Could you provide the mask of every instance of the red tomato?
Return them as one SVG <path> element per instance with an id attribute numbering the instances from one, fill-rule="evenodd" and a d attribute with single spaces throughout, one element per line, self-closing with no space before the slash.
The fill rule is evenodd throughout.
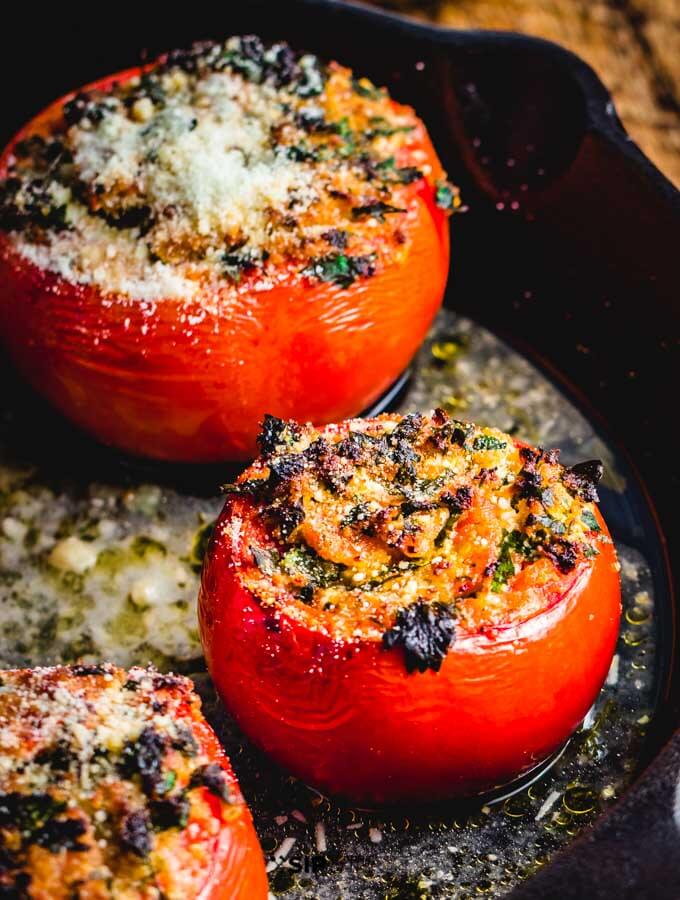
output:
<path id="1" fill-rule="evenodd" d="M 248 808 L 240 795 L 237 781 L 226 756 L 214 733 L 202 717 L 194 717 L 192 731 L 199 744 L 201 752 L 220 765 L 226 772 L 233 791 L 237 793 L 241 801 L 231 805 L 226 816 L 221 811 L 221 802 L 205 789 L 204 794 L 214 816 L 221 819 L 221 828 L 213 839 L 209 854 L 210 866 L 196 895 L 198 900 L 265 900 L 268 896 L 268 882 L 259 841 Z M 181 838 L 188 843 L 201 844 L 205 842 L 205 823 L 190 821 Z M 197 859 L 198 865 L 203 866 L 200 854 Z"/>
<path id="2" fill-rule="evenodd" d="M 432 169 L 429 176 L 410 185 L 403 229 L 406 253 L 368 278 L 360 278 L 348 288 L 308 279 L 291 263 L 272 273 L 268 286 L 256 285 L 257 276 L 245 276 L 239 286 L 226 282 L 208 309 L 204 300 L 144 302 L 120 295 L 102 293 L 96 286 L 77 285 L 39 268 L 16 252 L 7 234 L 0 232 L 0 337 L 26 379 L 72 421 L 102 441 L 135 454 L 173 461 L 213 461 L 252 456 L 259 422 L 265 412 L 322 423 L 354 415 L 374 402 L 406 368 L 422 341 L 441 302 L 448 272 L 449 240 L 446 216 L 435 204 L 433 181 L 444 174 L 423 124 L 419 123 L 409 144 Z M 47 132 L 62 120 L 62 106 L 74 93 L 53 103 L 19 132 L 0 158 L 0 179 L 5 177 L 15 144 L 30 134 Z M 139 73 L 136 69 L 110 76 L 84 88 L 104 90 Z"/>
<path id="3" fill-rule="evenodd" d="M 251 544 L 257 545 L 265 527 L 251 498 L 230 496 L 218 521 L 204 566 L 199 603 L 200 628 L 208 666 L 220 694 L 244 731 L 279 763 L 309 784 L 359 803 L 435 800 L 454 795 L 474 795 L 504 784 L 541 763 L 566 740 L 584 718 L 605 680 L 617 639 L 620 613 L 618 565 L 612 543 L 602 543 L 598 557 L 582 560 L 565 575 L 549 559 L 541 559 L 516 574 L 503 596 L 509 622 L 480 630 L 458 623 L 454 640 L 438 671 L 408 674 L 401 653 L 384 649 L 380 639 L 356 638 L 345 642 L 317 627 L 321 616 L 315 608 L 304 618 L 288 616 L 285 608 L 265 608 L 243 583 L 242 568 L 252 564 Z M 524 619 L 509 621 L 512 610 L 530 610 Z M 597 519 L 605 537 L 609 534 L 598 510 Z"/>
<path id="4" fill-rule="evenodd" d="M 9 862 L 0 872 L 0 895 L 29 896 L 17 887 L 28 878 L 31 897 L 65 900 L 82 888 L 82 897 L 108 896 L 107 879 L 116 896 L 137 897 L 165 896 L 199 900 L 267 900 L 268 884 L 262 852 L 248 809 L 224 751 L 200 711 L 200 705 L 189 681 L 175 676 L 161 676 L 154 670 L 125 670 L 106 664 L 3 671 L 3 694 L 0 700 L 0 724 L 7 739 L 2 753 L 11 764 L 0 778 L 0 796 L 13 798 L 17 808 L 35 796 L 36 776 L 42 776 L 46 795 L 55 805 L 46 805 L 45 820 L 68 809 L 74 824 L 81 826 L 82 841 L 45 846 L 31 830 L 20 832 L 21 817 L 3 821 L 3 836 Z M 144 766 L 129 770 L 130 755 L 110 758 L 110 735 L 120 733 L 136 716 L 145 723 L 144 731 L 153 736 L 133 758 L 145 760 L 145 773 L 172 778 L 166 789 L 136 781 Z M 168 804 L 171 811 L 186 802 L 186 818 L 155 821 L 151 840 L 154 804 Z M 55 746 L 65 755 L 66 768 L 44 769 Z M 81 768 L 69 768 L 69 762 L 78 752 L 89 782 L 81 781 Z M 165 738 L 188 735 L 195 746 L 189 749 Z M 126 836 L 126 823 L 134 816 L 133 839 Z M 178 779 L 186 786 L 181 793 L 169 793 Z M 194 785 L 191 779 L 202 771 L 211 773 Z M 102 766 L 89 764 L 101 752 Z M 103 821 L 107 823 L 105 840 L 100 838 Z M 62 826 L 52 820 L 55 835 Z M 132 700 L 122 691 L 135 691 Z M 181 727 L 170 731 L 170 722 Z"/>

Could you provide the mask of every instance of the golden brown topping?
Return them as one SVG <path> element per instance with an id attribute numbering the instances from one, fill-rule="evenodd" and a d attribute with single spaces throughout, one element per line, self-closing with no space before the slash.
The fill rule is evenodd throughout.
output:
<path id="1" fill-rule="evenodd" d="M 190 295 L 198 286 L 265 277 L 277 266 L 289 262 L 301 276 L 346 286 L 358 278 L 369 277 L 383 261 L 404 253 L 415 186 L 428 183 L 441 207 L 450 212 L 459 205 L 457 190 L 440 180 L 423 145 L 424 127 L 409 108 L 397 106 L 385 92 L 334 63 L 326 67 L 315 56 L 295 54 L 285 43 L 265 46 L 252 35 L 169 54 L 136 78 L 75 96 L 63 107 L 63 117 L 46 133 L 34 135 L 16 145 L 9 172 L 0 187 L 0 228 L 13 232 L 16 246 L 32 260 L 69 278 L 140 297 Z"/>
<path id="2" fill-rule="evenodd" d="M 501 432 L 452 419 L 441 409 L 428 414 L 391 415 L 318 429 L 266 417 L 260 439 L 261 457 L 228 492 L 255 504 L 257 514 L 250 547 L 252 562 L 242 577 L 263 603 L 281 608 L 346 637 L 354 634 L 385 635 L 386 645 L 407 644 L 415 632 L 441 646 L 451 637 L 454 617 L 459 628 L 472 630 L 524 619 L 548 604 L 550 589 L 598 554 L 597 544 L 604 539 L 592 505 L 601 468 L 595 461 L 566 470 L 559 462 L 559 451 L 523 447 Z M 434 630 L 427 624 L 437 611 Z"/>

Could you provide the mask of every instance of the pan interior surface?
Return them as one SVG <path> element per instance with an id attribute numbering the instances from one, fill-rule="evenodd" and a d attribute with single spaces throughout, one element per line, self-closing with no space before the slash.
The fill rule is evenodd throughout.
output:
<path id="1" fill-rule="evenodd" d="M 565 463 L 599 456 L 606 466 L 600 504 L 616 542 L 621 566 L 624 612 L 619 643 L 604 689 L 578 732 L 551 766 L 493 799 L 447 804 L 432 809 L 369 812 L 340 807 L 274 767 L 246 742 L 217 702 L 202 663 L 195 618 L 198 572 L 210 527 L 222 504 L 217 487 L 233 475 L 227 471 L 199 491 L 185 472 L 179 484 L 154 483 L 152 466 L 138 469 L 76 435 L 18 385 L 4 395 L 0 427 L 0 665 L 7 666 L 108 659 L 124 665 L 148 663 L 194 674 L 204 698 L 207 712 L 224 741 L 254 815 L 269 865 L 273 894 L 314 899 L 501 896 L 546 863 L 552 855 L 613 804 L 634 777 L 645 749 L 664 673 L 664 655 L 659 653 L 659 613 L 667 599 L 654 575 L 659 551 L 645 499 L 625 461 L 549 376 L 474 320 L 443 310 L 415 362 L 412 380 L 396 401 L 400 412 L 442 406 L 456 417 L 493 425 L 543 447 L 560 446 Z"/>
<path id="2" fill-rule="evenodd" d="M 538 349 L 572 379 L 622 436 L 662 507 L 671 508 L 664 459 L 669 396 L 658 386 L 673 383 L 668 337 L 677 323 L 676 285 L 670 216 L 647 176 L 589 126 L 588 114 L 614 118 L 603 91 L 582 88 L 583 74 L 553 49 L 502 36 L 464 35 L 435 39 L 424 28 L 327 3 L 282 4 L 240 4 L 225 27 L 222 14 L 194 21 L 189 37 L 185 20 L 169 18 L 132 32 L 124 19 L 105 44 L 82 29 L 46 29 L 33 51 L 48 76 L 9 94 L 3 124 L 6 139 L 30 112 L 78 83 L 137 62 L 140 45 L 156 52 L 203 37 L 253 31 L 348 62 L 418 108 L 471 212 L 454 220 L 451 304 L 459 313 L 443 310 L 416 361 L 409 384 L 391 400 L 403 412 L 441 405 L 453 415 L 504 429 L 535 444 L 561 447 L 565 464 L 598 456 L 606 464 L 601 507 L 616 542 L 621 564 L 624 609 L 616 656 L 597 702 L 562 753 L 527 779 L 490 798 L 417 810 L 370 812 L 342 807 L 276 769 L 246 741 L 218 703 L 203 664 L 197 632 L 195 602 L 202 555 L 221 502 L 218 485 L 234 478 L 234 468 L 174 469 L 125 458 L 78 435 L 25 388 L 0 358 L 0 653 L 0 667 L 106 659 L 125 665 L 148 663 L 193 674 L 249 801 L 267 859 L 274 896 L 330 900 L 503 896 L 532 875 L 611 807 L 655 750 L 655 726 L 669 716 L 662 702 L 672 660 L 671 594 L 664 573 L 664 551 L 645 493 L 621 453 L 569 391 L 518 350 L 519 341 Z M 516 345 L 504 344 L 488 327 L 513 335 Z M 5 64 L 11 74 L 16 64 L 8 52 Z"/>

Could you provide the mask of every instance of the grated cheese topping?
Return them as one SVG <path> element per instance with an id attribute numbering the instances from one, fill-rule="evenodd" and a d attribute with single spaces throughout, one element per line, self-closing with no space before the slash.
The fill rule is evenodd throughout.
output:
<path id="1" fill-rule="evenodd" d="M 396 105 L 385 91 L 336 64 L 324 65 L 315 56 L 295 54 L 285 43 L 266 46 L 250 35 L 170 53 L 136 76 L 107 88 L 78 94 L 65 103 L 55 122 L 16 144 L 0 192 L 0 229 L 10 233 L 12 246 L 31 262 L 70 281 L 143 300 L 203 297 L 228 285 L 264 281 L 284 265 L 306 278 L 333 282 L 344 287 L 408 251 L 417 193 L 426 186 L 435 202 L 451 213 L 459 204 L 457 190 L 439 179 L 424 148 L 425 129 L 410 108 Z"/>
<path id="2" fill-rule="evenodd" d="M 204 862 L 210 858 L 217 833 L 236 816 L 242 801 L 231 775 L 206 754 L 200 703 L 188 679 L 138 667 L 127 671 L 108 665 L 77 665 L 66 667 L 8 670 L 0 674 L 0 895 L 21 898 L 117 897 L 182 900 L 195 895 L 205 879 Z"/>
<path id="3" fill-rule="evenodd" d="M 439 408 L 427 414 L 391 415 L 320 429 L 267 417 L 260 438 L 261 458 L 227 490 L 233 499 L 221 526 L 225 537 L 235 546 L 242 540 L 241 517 L 250 522 L 240 577 L 263 605 L 281 610 L 341 638 L 366 637 L 381 639 L 388 645 L 407 644 L 407 665 L 437 668 L 455 630 L 472 633 L 522 621 L 547 607 L 611 540 L 603 532 L 593 504 L 602 467 L 597 459 L 568 468 L 559 463 L 559 452 L 520 445 L 503 432 L 458 421 Z M 428 645 L 426 658 L 418 658 L 418 640 Z"/>

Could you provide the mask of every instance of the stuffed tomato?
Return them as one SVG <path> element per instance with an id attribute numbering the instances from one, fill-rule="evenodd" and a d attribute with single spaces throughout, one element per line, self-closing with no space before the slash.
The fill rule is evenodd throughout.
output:
<path id="1" fill-rule="evenodd" d="M 557 451 L 526 447 L 501 432 L 452 420 L 440 409 L 429 414 L 389 415 L 316 429 L 267 417 L 260 438 L 261 457 L 231 486 L 204 563 L 199 608 L 201 634 L 209 668 L 218 690 L 244 731 L 277 761 L 311 785 L 360 803 L 416 802 L 487 791 L 536 766 L 560 746 L 581 722 L 604 682 L 617 640 L 620 611 L 619 569 L 610 535 L 594 501 L 602 466 L 594 460 L 565 469 Z"/>
<path id="2" fill-rule="evenodd" d="M 423 124 L 412 111 L 348 69 L 295 53 L 285 44 L 264 45 L 253 36 L 172 52 L 150 66 L 110 76 L 56 102 L 25 126 L 0 157 L 0 339 L 29 381 L 72 421 L 102 441 L 136 454 L 175 461 L 206 461 L 253 456 L 258 424 L 266 410 L 319 423 L 354 415 L 377 399 L 405 368 L 424 337 L 442 299 L 449 262 L 448 214 L 459 205 L 458 192 L 447 182 Z"/>
<path id="3" fill-rule="evenodd" d="M 263 857 L 249 813 L 228 762 L 212 730 L 201 716 L 200 703 L 188 679 L 136 667 L 127 672 L 109 664 L 3 671 L 0 695 L 0 832 L 3 850 L 0 872 L 0 896 L 42 900 L 125 898 L 132 900 L 266 900 L 268 890 Z"/>

